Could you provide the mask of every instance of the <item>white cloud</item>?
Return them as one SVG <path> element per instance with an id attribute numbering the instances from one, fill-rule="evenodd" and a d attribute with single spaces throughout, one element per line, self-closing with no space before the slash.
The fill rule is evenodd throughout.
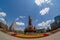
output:
<path id="1" fill-rule="evenodd" d="M 3 17 L 7 16 L 6 15 L 6 13 L 4 12 L 0 12 L 0 22 L 1 22 L 5 24 L 6 24 L 6 21 Z"/>
<path id="2" fill-rule="evenodd" d="M 6 24 L 6 20 L 4 18 L 0 18 L 0 22 L 4 23 L 5 24 Z"/>
<path id="3" fill-rule="evenodd" d="M 51 3 L 51 0 L 45 0 L 46 3 Z"/>
<path id="4" fill-rule="evenodd" d="M 44 3 L 44 0 L 35 0 L 35 3 L 39 6 L 40 5 L 41 7 L 42 3 Z"/>
<path id="5" fill-rule="evenodd" d="M 16 22 L 16 25 L 22 26 L 26 25 L 22 22 Z"/>
<path id="6" fill-rule="evenodd" d="M 48 7 L 45 8 L 40 11 L 41 16 L 42 15 L 44 15 L 48 13 L 50 8 Z"/>
<path id="7" fill-rule="evenodd" d="M 35 0 L 35 3 L 39 6 L 40 5 L 41 7 L 41 5 L 46 3 L 47 4 L 51 4 L 51 0 Z"/>
<path id="8" fill-rule="evenodd" d="M 24 16 L 18 16 L 23 19 L 24 18 L 26 17 Z"/>
<path id="9" fill-rule="evenodd" d="M 22 19 L 26 17 L 24 16 L 19 16 L 19 17 L 14 20 L 17 21 L 19 20 L 20 17 Z"/>
<path id="10" fill-rule="evenodd" d="M 16 21 L 20 19 L 18 18 L 16 18 Z"/>
<path id="11" fill-rule="evenodd" d="M 4 18 L 0 18 L 0 20 L 5 21 L 5 19 Z"/>
<path id="12" fill-rule="evenodd" d="M 6 15 L 6 13 L 4 12 L 0 12 L 0 17 L 5 17 Z"/>
<path id="13" fill-rule="evenodd" d="M 36 26 L 41 27 L 46 28 L 51 26 L 49 25 L 55 21 L 53 20 L 47 20 L 46 22 L 38 23 L 39 24 Z"/>

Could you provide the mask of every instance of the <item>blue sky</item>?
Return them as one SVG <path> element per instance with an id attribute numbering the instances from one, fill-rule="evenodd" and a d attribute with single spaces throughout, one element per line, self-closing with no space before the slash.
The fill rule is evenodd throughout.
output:
<path id="1" fill-rule="evenodd" d="M 54 21 L 54 17 L 58 15 L 60 15 L 60 4 L 59 6 L 60 0 L 0 0 L 0 15 L 1 13 L 0 17 L 1 15 L 3 15 L 5 12 L 6 15 L 2 17 L 3 18 L 7 20 L 7 25 L 10 26 L 13 21 L 16 21 L 16 25 L 19 25 L 16 27 L 19 28 L 24 29 L 28 24 L 28 16 L 31 16 L 32 18 L 32 22 L 33 26 L 36 26 L 36 28 L 42 28 L 50 26 L 50 23 Z M 1 21 L 1 17 L 0 18 Z M 2 13 L 3 11 L 3 14 Z M 18 26 L 19 26 L 20 27 L 18 27 Z"/>

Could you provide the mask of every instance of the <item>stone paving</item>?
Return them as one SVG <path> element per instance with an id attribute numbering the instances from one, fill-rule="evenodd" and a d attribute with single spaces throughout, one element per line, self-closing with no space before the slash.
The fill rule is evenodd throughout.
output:
<path id="1" fill-rule="evenodd" d="M 0 40 L 60 40 L 60 32 L 58 32 L 49 36 L 41 38 L 31 39 L 27 39 L 14 37 L 4 33 L 0 31 Z"/>

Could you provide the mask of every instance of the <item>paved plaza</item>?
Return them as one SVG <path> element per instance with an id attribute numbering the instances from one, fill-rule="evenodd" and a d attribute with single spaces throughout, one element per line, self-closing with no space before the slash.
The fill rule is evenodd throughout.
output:
<path id="1" fill-rule="evenodd" d="M 40 38 L 32 39 L 27 39 L 14 37 L 4 33 L 0 31 L 0 40 L 60 40 L 60 32 L 58 32 L 54 34 L 47 37 Z"/>

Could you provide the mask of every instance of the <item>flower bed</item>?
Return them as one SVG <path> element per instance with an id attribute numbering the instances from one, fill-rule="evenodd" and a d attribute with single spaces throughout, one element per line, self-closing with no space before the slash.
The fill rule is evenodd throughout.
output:
<path id="1" fill-rule="evenodd" d="M 12 34 L 10 35 L 12 36 L 16 36 L 18 34 L 14 33 Z"/>
<path id="2" fill-rule="evenodd" d="M 39 38 L 49 36 L 49 34 L 47 33 L 45 33 L 33 35 L 29 34 L 31 35 L 25 34 L 20 34 L 22 33 L 18 34 L 14 32 L 10 32 L 6 30 L 0 30 L 3 32 L 15 37 L 24 38 Z M 55 33 L 59 31 L 60 30 L 54 30 L 49 33 Z"/>
<path id="3" fill-rule="evenodd" d="M 45 37 L 50 35 L 46 33 L 43 34 L 44 36 Z"/>
<path id="4" fill-rule="evenodd" d="M 54 31 L 50 31 L 53 33 L 58 32 L 58 30 L 52 30 Z"/>
<path id="5" fill-rule="evenodd" d="M 9 31 L 5 30 L 1 30 L 2 32 L 7 33 Z"/>
<path id="6" fill-rule="evenodd" d="M 15 36 L 21 38 L 39 38 L 49 36 L 49 34 L 45 34 L 47 33 L 43 34 L 31 35 L 20 34 L 16 34 Z"/>

